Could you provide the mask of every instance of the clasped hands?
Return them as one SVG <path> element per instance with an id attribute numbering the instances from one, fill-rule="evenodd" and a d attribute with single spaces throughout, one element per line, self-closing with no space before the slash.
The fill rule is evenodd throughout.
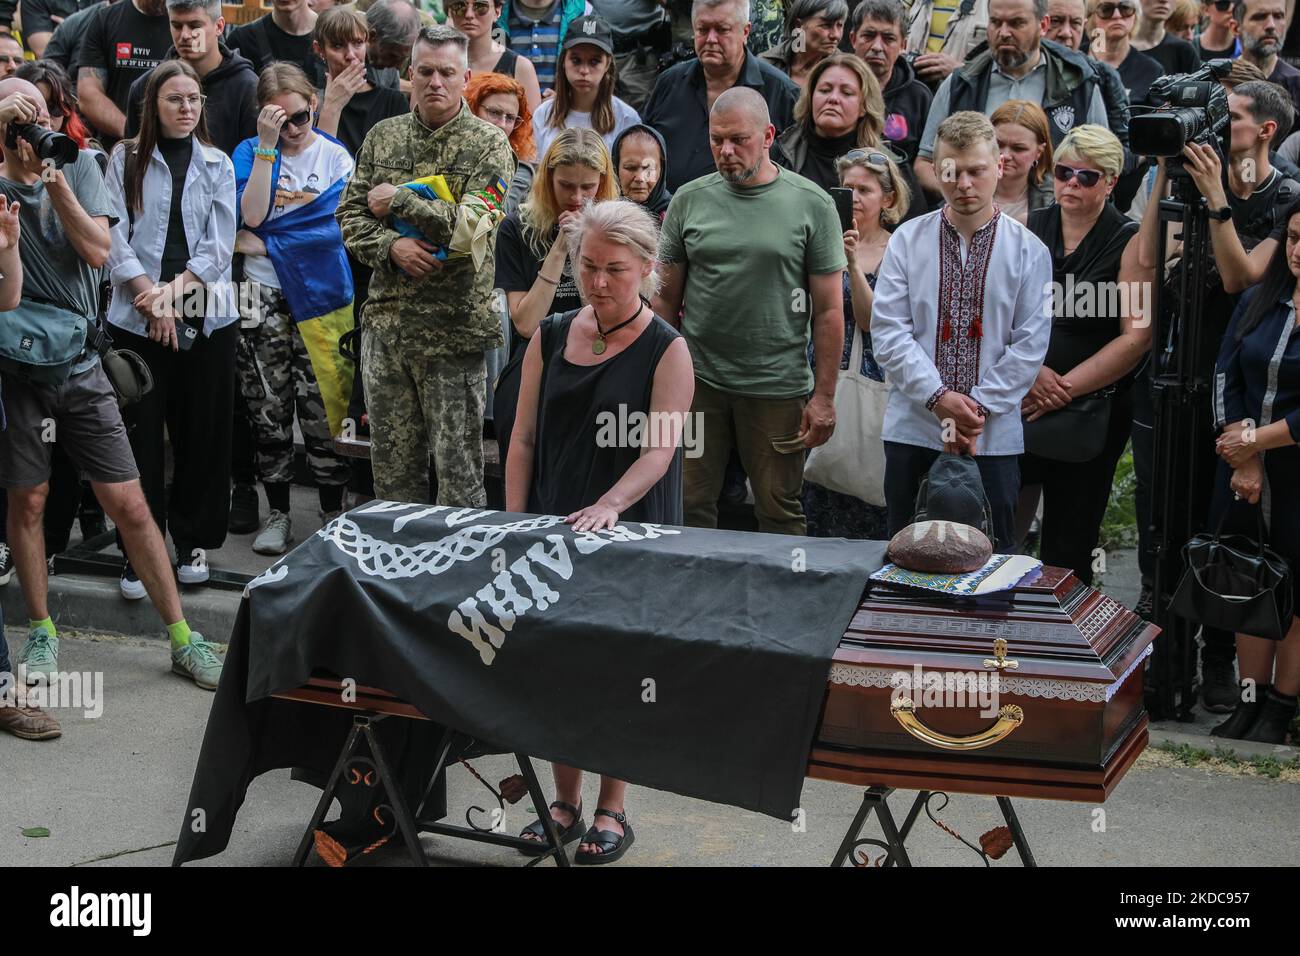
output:
<path id="1" fill-rule="evenodd" d="M 1262 492 L 1263 470 L 1254 426 L 1243 421 L 1226 425 L 1216 442 L 1216 453 L 1233 468 L 1230 486 L 1235 495 L 1253 504 L 1257 503 Z"/>
<path id="2" fill-rule="evenodd" d="M 978 404 L 969 396 L 951 389 L 942 395 L 933 409 L 943 428 L 944 450 L 956 454 L 973 456 L 977 454 L 977 444 L 983 429 L 985 420 Z"/>

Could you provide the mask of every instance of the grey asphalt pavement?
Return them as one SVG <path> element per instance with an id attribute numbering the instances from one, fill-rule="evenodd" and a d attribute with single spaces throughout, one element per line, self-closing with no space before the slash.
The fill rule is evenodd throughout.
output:
<path id="1" fill-rule="evenodd" d="M 164 640 L 64 635 L 60 659 L 63 670 L 103 673 L 103 714 L 88 719 L 78 710 L 58 710 L 66 734 L 58 740 L 36 744 L 0 734 L 0 764 L 6 784 L 0 806 L 0 866 L 57 865 L 167 865 L 179 830 L 212 696 L 170 674 Z M 1300 858 L 1300 833 L 1294 825 L 1299 789 L 1289 773 L 1276 780 L 1179 765 L 1165 754 L 1148 752 L 1104 805 L 1018 800 L 1018 813 L 1040 865 L 1294 865 Z M 809 780 L 804 789 L 805 828 L 797 833 L 789 822 L 634 786 L 627 801 L 638 842 L 620 866 L 822 866 L 829 863 L 862 795 L 855 787 Z M 250 790 L 228 850 L 203 865 L 287 865 L 320 792 L 280 771 L 257 779 Z M 951 866 L 981 865 L 976 856 L 923 817 L 908 844 L 914 864 Z M 523 859 L 507 850 L 425 835 L 423 847 L 438 864 L 518 865 Z M 957 795 L 939 817 L 972 842 L 1001 821 L 992 799 Z M 489 796 L 462 768 L 455 768 L 449 777 L 449 804 L 457 816 Z M 490 757 L 472 762 L 485 779 L 495 782 L 514 772 L 509 757 Z M 505 825 L 515 831 L 534 819 L 527 798 L 506 810 Z M 371 861 L 377 865 L 410 865 L 405 855 L 382 852 Z M 892 800 L 896 817 L 902 818 L 913 795 L 899 792 Z M 49 838 L 25 838 L 22 829 L 48 827 Z M 11 647 L 21 643 L 22 631 L 8 628 Z M 588 806 L 595 806 L 595 782 L 585 788 Z"/>

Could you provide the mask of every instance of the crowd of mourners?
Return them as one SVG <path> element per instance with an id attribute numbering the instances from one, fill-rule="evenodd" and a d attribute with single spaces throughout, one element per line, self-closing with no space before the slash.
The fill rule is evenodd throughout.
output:
<path id="1" fill-rule="evenodd" d="M 0 366 L 2 383 L 0 584 L 16 572 L 31 622 L 11 662 L 0 637 L 0 672 L 56 673 L 60 643 L 47 606 L 47 559 L 67 547 L 75 522 L 86 540 L 116 531 L 124 599 L 151 599 L 170 635 L 172 670 L 207 690 L 217 686 L 223 658 L 185 619 L 179 589 L 208 581 L 207 555 L 238 533 L 272 556 L 368 497 L 484 508 L 484 439 L 496 440 L 507 511 L 563 514 L 581 531 L 629 520 L 716 527 L 720 508 L 751 501 L 760 532 L 885 539 L 911 522 L 920 484 L 942 452 L 973 460 L 988 499 L 996 551 L 1017 554 L 1035 543 L 1042 559 L 1091 583 L 1118 461 L 1132 447 L 1143 586 L 1138 612 L 1151 615 L 1153 558 L 1152 285 L 1203 284 L 1214 423 L 1196 461 L 1214 494 L 1196 505 L 1203 526 L 1264 527 L 1271 546 L 1300 569 L 1300 340 L 1293 335 L 1300 292 L 1300 31 L 1283 0 L 656 0 L 447 0 L 436 6 L 279 0 L 260 18 L 231 26 L 217 0 L 10 0 L 0 3 Z M 1130 119 L 1162 104 L 1154 83 L 1227 58 L 1224 151 L 1193 143 L 1177 159 L 1210 212 L 1211 262 L 1184 263 L 1174 230 L 1160 236 L 1168 162 L 1130 149 Z M 1300 624 L 1282 641 L 1202 630 L 1202 705 L 1229 715 L 1218 735 L 1282 743 L 1300 693 Z M 584 829 L 580 770 L 557 767 L 553 817 L 588 859 L 616 860 L 632 842 L 620 781 L 603 777 L 592 829 Z M 19 317 L 86 343 L 59 375 L 26 371 L 4 328 Z M 658 412 L 666 433 L 636 444 L 598 438 L 602 411 Z M 124 404 L 105 341 L 144 360 L 153 388 Z M 0 728 L 33 740 L 59 735 L 53 716 L 33 705 L 0 708 Z M 295 528 L 289 513 L 299 435 L 321 525 Z M 36 126 L 75 142 L 76 158 L 56 163 Z M 368 458 L 341 455 L 340 441 L 369 446 Z"/>

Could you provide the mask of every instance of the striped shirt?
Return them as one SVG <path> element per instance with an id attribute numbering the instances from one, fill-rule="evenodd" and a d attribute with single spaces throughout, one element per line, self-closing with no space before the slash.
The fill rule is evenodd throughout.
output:
<path id="1" fill-rule="evenodd" d="M 535 21 L 519 13 L 516 5 L 512 4 L 508 15 L 509 47 L 513 52 L 530 60 L 535 68 L 540 88 L 543 92 L 554 87 L 559 53 L 559 42 L 562 1 L 556 0 L 549 12 L 540 20 Z"/>
<path id="2" fill-rule="evenodd" d="M 948 22 L 958 9 L 959 0 L 935 0 L 932 10 L 929 35 L 927 43 L 927 51 L 934 53 L 942 52 L 947 30 Z"/>

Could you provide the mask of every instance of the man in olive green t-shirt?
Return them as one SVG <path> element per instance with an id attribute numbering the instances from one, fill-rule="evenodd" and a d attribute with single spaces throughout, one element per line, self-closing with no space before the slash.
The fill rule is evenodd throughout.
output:
<path id="1" fill-rule="evenodd" d="M 718 172 L 690 182 L 676 191 L 662 227 L 660 255 L 664 262 L 662 291 L 654 304 L 657 313 L 671 321 L 683 310 L 680 327 L 693 357 L 697 385 L 692 410 L 702 418 L 701 456 L 685 459 L 684 515 L 687 526 L 716 527 L 718 498 L 734 442 L 752 486 L 760 532 L 806 534 L 806 524 L 800 501 L 805 450 L 825 443 L 835 427 L 834 390 L 843 343 L 842 273 L 847 263 L 837 214 L 831 198 L 813 182 L 772 164 L 768 153 L 775 135 L 764 99 L 752 89 L 737 87 L 720 95 L 710 113 L 710 140 Z M 807 352 L 810 330 L 816 358 L 816 382 L 809 367 Z"/>

